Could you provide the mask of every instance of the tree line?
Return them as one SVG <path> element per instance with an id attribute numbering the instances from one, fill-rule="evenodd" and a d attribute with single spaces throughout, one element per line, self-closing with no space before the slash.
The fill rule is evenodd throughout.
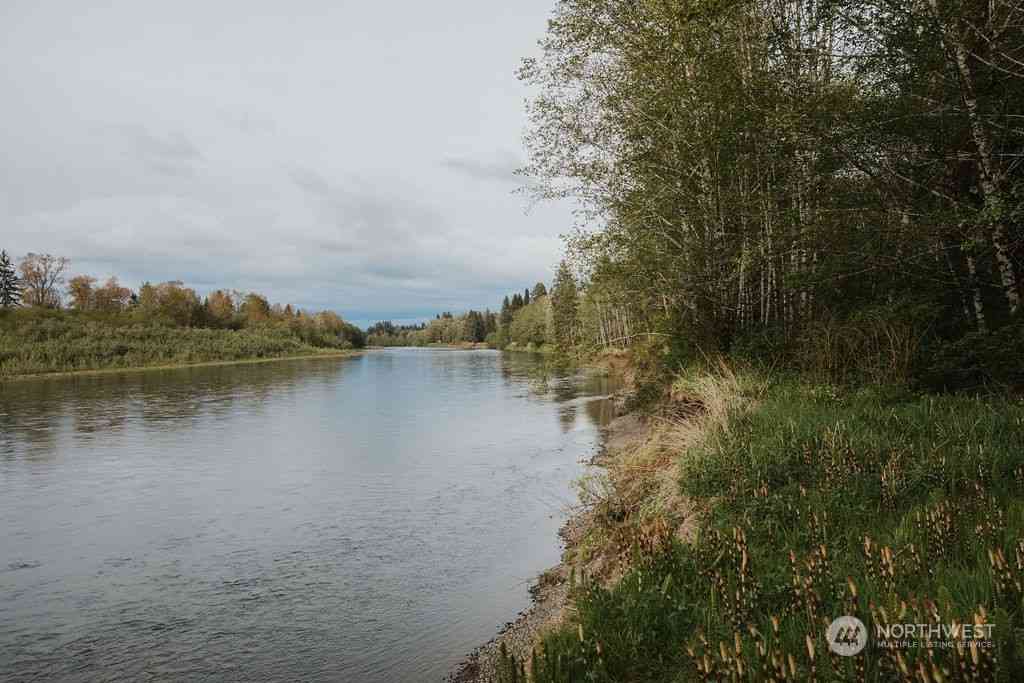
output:
<path id="1" fill-rule="evenodd" d="M 650 339 L 667 340 L 679 353 L 730 352 L 791 361 L 841 377 L 864 368 L 951 386 L 1016 375 L 1008 356 L 1024 352 L 1021 305 L 1024 258 L 1024 7 L 1014 0 L 799 0 L 736 0 L 633 3 L 622 0 L 564 0 L 558 2 L 538 57 L 524 60 L 519 76 L 538 92 L 530 104 L 529 172 L 543 197 L 576 197 L 597 229 L 577 231 L 567 242 L 573 268 L 580 278 L 581 297 L 572 337 L 579 348 L 592 349 Z"/>
<path id="2" fill-rule="evenodd" d="M 563 263 L 556 276 L 551 293 L 543 282 L 505 296 L 498 312 L 470 310 L 460 315 L 445 312 L 437 315 L 429 322 L 410 325 L 396 325 L 390 321 L 382 321 L 374 324 L 367 331 L 368 344 L 376 346 L 410 346 L 480 344 L 493 348 L 534 350 L 567 349 L 572 347 L 575 330 L 575 311 L 577 304 L 577 288 L 575 279 L 567 264 Z"/>
<path id="3" fill-rule="evenodd" d="M 136 290 L 123 286 L 115 275 L 102 282 L 89 275 L 68 276 L 70 259 L 49 254 L 28 253 L 15 265 L 5 250 L 0 252 L 0 310 L 23 309 L 22 316 L 48 312 L 81 317 L 110 326 L 137 324 L 153 324 L 173 327 L 236 330 L 274 327 L 285 330 L 311 346 L 341 348 L 362 347 L 365 343 L 364 332 L 332 311 L 308 312 L 290 305 L 272 304 L 262 294 L 220 288 L 204 297 L 178 280 L 158 283 L 145 282 Z"/>

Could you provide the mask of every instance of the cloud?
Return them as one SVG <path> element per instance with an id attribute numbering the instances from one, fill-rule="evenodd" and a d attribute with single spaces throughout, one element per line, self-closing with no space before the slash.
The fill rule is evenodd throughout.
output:
<path id="1" fill-rule="evenodd" d="M 101 277 L 114 273 L 133 287 L 146 280 L 180 279 L 204 293 L 222 287 L 261 291 L 276 300 L 311 308 L 333 308 L 363 318 L 430 316 L 437 311 L 498 306 L 501 295 L 538 279 L 522 273 L 545 268 L 549 254 L 559 246 L 554 238 L 502 233 L 478 227 L 475 220 L 463 224 L 416 196 L 414 190 L 353 176 L 331 181 L 323 172 L 295 164 L 262 181 L 275 191 L 256 197 L 216 182 L 216 175 L 209 177 L 206 196 L 176 193 L 90 197 L 63 209 L 37 212 L 16 220 L 9 244 L 19 253 L 34 250 L 70 255 L 73 271 Z"/>
<path id="2" fill-rule="evenodd" d="M 182 0 L 172 5 L 146 0 L 112 0 L 97 8 L 65 3 L 7 3 L 0 12 L 0 60 L 20 67 L 0 71 L 0 91 L 9 92 L 0 139 L 0 247 L 17 254 L 40 250 L 71 257 L 73 272 L 103 277 L 114 274 L 133 287 L 145 280 L 181 279 L 203 292 L 218 286 L 263 292 L 273 300 L 371 318 L 432 316 L 436 311 L 497 306 L 504 294 L 546 278 L 562 246 L 557 236 L 573 226 L 569 207 L 542 207 L 525 216 L 526 201 L 516 194 L 523 91 L 512 71 L 542 29 L 551 0 L 528 0 L 503 13 L 462 0 L 440 8 L 415 5 L 398 15 L 381 5 L 308 0 L 301 13 L 271 4 Z"/>
<path id="3" fill-rule="evenodd" d="M 194 165 L 202 161 L 202 155 L 195 145 L 181 132 L 157 134 L 140 125 L 126 124 L 115 124 L 107 127 L 115 141 L 126 145 L 137 157 L 144 167 L 160 175 L 179 176 L 191 176 L 194 171 Z"/>
<path id="4" fill-rule="evenodd" d="M 523 163 L 512 158 L 498 161 L 492 160 L 481 160 L 466 158 L 448 157 L 441 162 L 444 167 L 478 181 L 496 182 L 514 184 L 521 184 L 523 180 L 518 174 L 518 169 L 522 167 Z"/>

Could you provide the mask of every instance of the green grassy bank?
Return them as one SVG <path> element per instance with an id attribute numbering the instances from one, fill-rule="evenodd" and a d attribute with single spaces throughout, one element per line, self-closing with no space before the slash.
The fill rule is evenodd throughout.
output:
<path id="1" fill-rule="evenodd" d="M 672 480 L 668 492 L 645 478 L 635 452 L 609 470 L 609 483 L 594 504 L 589 538 L 567 560 L 574 566 L 567 623 L 538 642 L 532 662 L 503 661 L 502 681 L 846 681 L 1017 681 L 1024 677 L 1024 404 L 1015 399 L 917 395 L 889 388 L 846 389 L 787 378 L 725 372 L 680 377 L 645 446 L 648 464 L 669 457 Z M 875 629 L 900 624 L 991 624 L 990 643 L 953 639 L 951 646 L 882 648 Z M 854 615 L 865 623 L 870 638 L 860 655 L 846 657 L 830 652 L 825 629 L 839 615 Z M 587 575 L 587 555 L 600 545 L 623 559 L 624 571 L 613 579 Z M 690 533 L 684 535 L 665 498 L 688 502 Z"/>
<path id="2" fill-rule="evenodd" d="M 118 316 L 101 319 L 67 312 L 51 312 L 45 315 L 26 311 L 17 311 L 0 315 L 0 379 L 51 374 L 235 362 L 344 353 L 352 346 L 343 344 L 311 344 L 286 325 L 272 324 L 235 329 L 179 327 Z"/>

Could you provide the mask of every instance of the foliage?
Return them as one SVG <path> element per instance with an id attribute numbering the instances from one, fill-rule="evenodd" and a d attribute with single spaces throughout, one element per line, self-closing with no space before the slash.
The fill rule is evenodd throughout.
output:
<path id="1" fill-rule="evenodd" d="M 574 196 L 598 230 L 577 232 L 568 242 L 575 268 L 583 275 L 575 343 L 582 351 L 626 345 L 654 334 L 683 339 L 702 353 L 727 352 L 736 345 L 748 353 L 769 340 L 774 360 L 850 381 L 881 376 L 887 366 L 911 383 L 945 384 L 926 354 L 968 349 L 957 341 L 997 332 L 1020 316 L 1021 274 L 1024 270 L 1024 177 L 1019 159 L 1024 150 L 1024 83 L 1021 8 L 1011 0 L 902 3 L 880 0 L 633 3 L 620 0 L 560 0 L 541 43 L 542 55 L 524 61 L 521 75 L 538 93 L 530 104 L 529 172 L 541 196 Z M 865 373 L 850 366 L 854 357 L 874 368 Z"/>
<path id="2" fill-rule="evenodd" d="M 96 279 L 90 276 L 79 275 L 70 279 L 67 286 L 69 295 L 72 300 L 72 307 L 81 311 L 91 311 L 114 312 L 125 310 L 130 306 L 132 299 L 132 293 L 130 289 L 121 286 L 116 277 L 110 277 L 102 287 L 96 287 Z"/>
<path id="3" fill-rule="evenodd" d="M 767 384 L 756 378 L 745 385 L 769 387 L 732 406 L 727 418 L 679 455 L 681 493 L 705 510 L 704 530 L 692 544 L 681 544 L 666 533 L 633 537 L 632 569 L 612 588 L 590 580 L 579 581 L 573 592 L 575 620 L 544 638 L 532 668 L 532 681 L 833 680 L 1018 680 L 1024 671 L 1019 644 L 1024 622 L 1024 464 L 1024 406 L 1002 399 L 920 396 L 889 388 L 841 390 L 833 386 L 778 378 Z M 886 649 L 877 646 L 875 626 L 898 623 L 976 623 L 993 623 L 993 649 L 967 647 Z M 825 639 L 826 626 L 841 613 L 860 617 L 872 635 L 863 654 L 847 658 L 831 654 Z"/>
<path id="4" fill-rule="evenodd" d="M 563 260 L 560 264 L 553 281 L 551 298 L 552 312 L 552 341 L 564 350 L 574 347 L 577 336 L 578 318 L 577 314 L 578 302 L 578 296 L 576 280 L 567 262 Z"/>
<path id="5" fill-rule="evenodd" d="M 529 664 L 502 657 L 502 681 L 525 669 L 533 681 L 888 680 L 922 681 L 1018 680 L 1024 677 L 1024 464 L 1024 408 L 1009 397 L 1024 388 L 1022 305 L 1024 262 L 1024 14 L 1015 0 L 902 2 L 883 0 L 680 1 L 559 0 L 536 58 L 524 59 L 520 76 L 532 87 L 529 176 L 541 197 L 575 197 L 590 224 L 567 240 L 573 269 L 580 275 L 574 326 L 563 328 L 554 285 L 556 339 L 584 353 L 629 345 L 636 360 L 637 403 L 665 422 L 706 427 L 701 438 L 652 438 L 608 472 L 588 514 L 630 568 L 618 581 L 580 580 L 571 592 L 570 622 L 546 635 Z M 960 640 L 955 646 L 884 649 L 873 642 L 855 658 L 832 655 L 825 640 L 826 626 L 840 614 L 853 614 L 873 629 L 894 623 L 995 624 L 991 650 Z M 744 359 L 762 372 L 781 367 L 799 370 L 801 379 L 754 377 L 739 384 L 766 387 L 755 396 L 741 396 L 720 421 L 704 395 L 690 396 L 663 378 L 718 353 Z M 704 512 L 697 538 L 684 545 L 670 528 L 639 524 L 644 512 L 672 499 L 649 471 L 673 474 L 678 496 Z M 979 396 L 909 394 L 921 390 L 971 389 Z"/>
<path id="6" fill-rule="evenodd" d="M 544 283 L 537 283 L 534 287 L 504 297 L 500 313 L 494 313 L 489 309 L 482 311 L 470 310 L 460 316 L 445 311 L 427 323 L 408 325 L 397 325 L 390 321 L 380 321 L 367 329 L 368 344 L 375 346 L 410 346 L 484 344 L 492 348 L 514 348 L 536 350 L 553 343 L 551 302 Z"/>
<path id="7" fill-rule="evenodd" d="M 449 312 L 442 313 L 428 323 L 411 325 L 396 325 L 390 321 L 381 321 L 367 329 L 368 343 L 377 346 L 425 346 L 433 344 L 475 344 L 484 343 L 488 336 L 494 333 L 498 324 L 496 315 L 489 310 L 483 312 L 471 310 L 462 315 L 456 316 Z"/>
<path id="8" fill-rule="evenodd" d="M 127 314 L 105 314 L 50 310 L 21 309 L 0 313 L 0 378 L 30 374 L 167 365 L 280 357 L 321 353 L 324 346 L 311 344 L 284 325 L 278 324 L 238 330 L 179 327 L 144 321 Z M 334 343 L 334 348 L 344 348 L 340 343 Z"/>
<path id="9" fill-rule="evenodd" d="M 316 353 L 323 349 L 350 349 L 365 346 L 365 333 L 333 312 L 325 311 L 313 314 L 286 306 L 272 306 L 262 294 L 217 290 L 204 300 L 180 281 L 142 284 L 137 295 L 112 276 L 100 287 L 92 276 L 78 275 L 66 282 L 72 310 L 62 310 L 64 275 L 70 260 L 46 254 L 29 254 L 20 261 L 21 280 L 15 278 L 5 251 L 0 254 L 0 329 L 0 377 L 26 374 L 271 357 Z M 26 283 L 26 308 L 15 310 L 21 281 Z"/>
<path id="10" fill-rule="evenodd" d="M 54 256 L 50 254 L 40 254 L 29 252 L 19 263 L 20 281 L 23 303 L 32 306 L 51 308 L 59 308 L 61 304 L 61 297 L 60 288 L 64 282 L 64 275 L 70 261 L 66 258 Z"/>
<path id="11" fill-rule="evenodd" d="M 6 251 L 0 251 L 0 309 L 8 309 L 16 307 L 21 304 L 21 286 L 15 269 Z"/>
<path id="12" fill-rule="evenodd" d="M 156 285 L 146 282 L 140 288 L 138 295 L 139 309 L 147 318 L 179 326 L 188 326 L 199 323 L 202 318 L 201 301 L 193 289 L 185 287 L 181 281 L 169 281 Z"/>
<path id="13" fill-rule="evenodd" d="M 550 323 L 549 319 L 552 312 L 550 297 L 542 296 L 525 305 L 516 312 L 508 331 L 508 343 L 521 347 L 533 348 L 542 346 L 552 338 L 549 332 Z"/>

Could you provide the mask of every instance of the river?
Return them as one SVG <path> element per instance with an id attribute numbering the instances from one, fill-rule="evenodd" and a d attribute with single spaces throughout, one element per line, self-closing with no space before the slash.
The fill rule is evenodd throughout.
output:
<path id="1" fill-rule="evenodd" d="M 538 356 L 481 351 L 388 349 L 352 357 L 32 380 L 0 385 L 0 677 L 6 680 L 110 681 L 173 680 L 412 682 L 439 680 L 465 655 L 528 604 L 527 585 L 532 576 L 558 561 L 557 530 L 575 496 L 571 484 L 599 443 L 599 425 L 609 414 L 607 380 L 579 373 L 551 374 Z"/>

